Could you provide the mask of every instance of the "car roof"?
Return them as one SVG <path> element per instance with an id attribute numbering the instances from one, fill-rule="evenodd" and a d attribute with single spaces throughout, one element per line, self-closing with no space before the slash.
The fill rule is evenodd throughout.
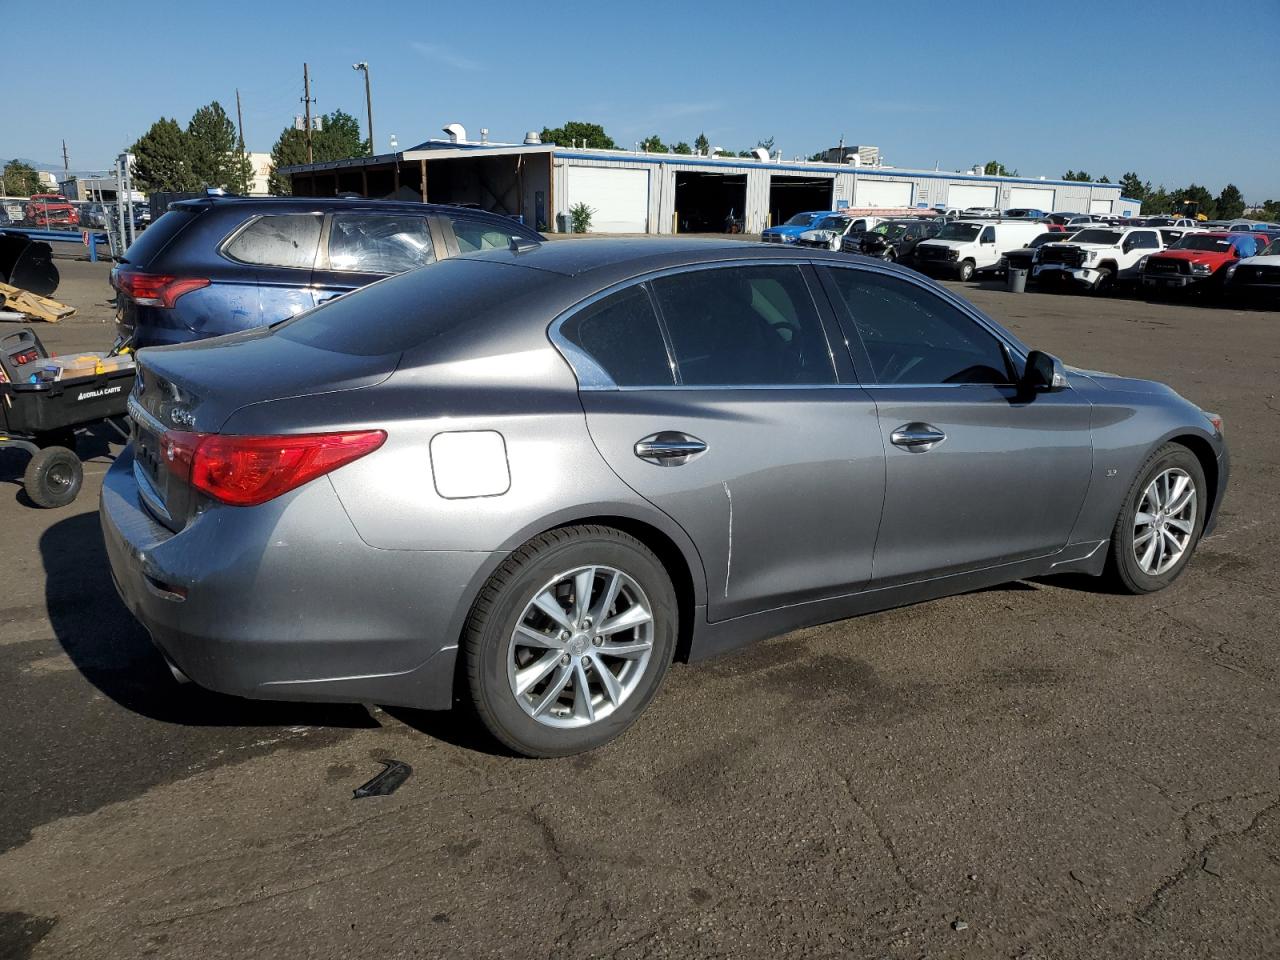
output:
<path id="1" fill-rule="evenodd" d="M 509 249 L 493 250 L 468 254 L 456 259 L 473 259 L 504 263 L 572 277 L 596 275 L 602 284 L 635 275 L 669 268 L 738 260 L 794 260 L 798 262 L 819 259 L 848 264 L 850 256 L 812 248 L 796 248 L 779 245 L 725 239 L 689 238 L 593 238 L 556 240 L 514 251 Z"/>
<path id="2" fill-rule="evenodd" d="M 254 197 L 212 195 L 176 201 L 170 204 L 170 209 L 234 209 L 245 213 L 266 210 L 276 211 L 319 212 L 347 211 L 386 212 L 407 212 L 456 215 L 507 222 L 519 222 L 510 217 L 476 208 L 447 204 L 437 204 L 403 200 L 388 200 L 353 197 Z"/>

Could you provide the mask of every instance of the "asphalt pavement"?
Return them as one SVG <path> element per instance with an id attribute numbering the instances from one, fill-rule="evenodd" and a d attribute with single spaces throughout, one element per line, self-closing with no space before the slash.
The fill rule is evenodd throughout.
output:
<path id="1" fill-rule="evenodd" d="M 537 762 L 503 756 L 464 715 L 243 701 L 177 685 L 113 593 L 97 522 L 95 500 L 114 448 L 105 434 L 85 440 L 86 489 L 70 508 L 38 511 L 20 493 L 24 454 L 0 450 L 0 957 L 521 957 L 1260 958 L 1280 955 L 1280 660 L 1277 645 L 1280 313 L 954 286 L 1026 340 L 1077 365 L 1162 380 L 1226 420 L 1234 476 L 1218 529 L 1171 590 L 1144 598 L 1107 594 L 1082 578 L 1024 582 L 789 634 L 699 666 L 676 665 L 647 715 L 620 741 L 589 756 Z M 105 266 L 65 261 L 59 297 L 81 308 L 76 319 L 38 330 L 56 350 L 104 349 L 112 339 Z M 391 797 L 351 798 L 387 757 L 410 763 L 414 775 Z"/>

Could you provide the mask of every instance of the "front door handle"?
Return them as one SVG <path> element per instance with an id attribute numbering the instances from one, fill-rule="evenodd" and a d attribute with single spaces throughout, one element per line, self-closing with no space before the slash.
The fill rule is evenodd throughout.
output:
<path id="1" fill-rule="evenodd" d="M 680 432 L 664 431 L 644 438 L 635 444 L 634 453 L 640 459 L 662 466 L 679 466 L 702 454 L 708 449 L 708 445 L 700 439 Z"/>
<path id="2" fill-rule="evenodd" d="M 893 444 L 917 452 L 925 452 L 946 439 L 946 434 L 937 428 L 929 424 L 921 422 L 912 422 L 899 427 L 892 432 L 890 439 Z"/>

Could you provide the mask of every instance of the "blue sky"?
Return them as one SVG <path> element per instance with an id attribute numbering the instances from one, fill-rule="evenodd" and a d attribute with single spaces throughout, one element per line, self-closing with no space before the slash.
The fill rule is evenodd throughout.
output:
<path id="1" fill-rule="evenodd" d="M 838 142 L 875 144 L 895 166 L 952 169 L 996 159 L 1025 176 L 1059 177 L 1069 167 L 1117 179 L 1126 169 L 1169 187 L 1201 182 L 1215 193 L 1233 180 L 1251 201 L 1280 197 L 1280 110 L 1272 91 L 1280 39 L 1280 0 L 1214 6 L 1201 0 L 943 3 L 905 0 L 811 4 L 737 2 L 550 2 L 351 3 L 129 2 L 117 5 L 130 36 L 127 66 L 113 69 L 107 59 L 117 44 L 93 26 L 109 24 L 105 6 L 75 1 L 60 4 L 51 30 L 48 4 L 7 5 L 1 156 L 58 161 L 65 136 L 74 168 L 102 168 L 162 114 L 186 122 L 195 108 L 216 98 L 233 113 L 236 87 L 241 88 L 249 149 L 266 151 L 300 107 L 302 62 L 309 61 L 318 111 L 342 108 L 364 121 L 363 85 L 351 63 L 367 59 L 373 76 L 375 131 L 380 152 L 393 132 L 403 147 L 437 135 L 445 122 L 462 122 L 473 137 L 485 126 L 494 140 L 518 140 L 525 131 L 577 119 L 599 122 L 622 145 L 655 133 L 670 143 L 705 131 L 713 144 L 741 150 L 771 135 L 786 157 L 805 155 Z M 34 37 L 57 38 L 52 56 Z"/>

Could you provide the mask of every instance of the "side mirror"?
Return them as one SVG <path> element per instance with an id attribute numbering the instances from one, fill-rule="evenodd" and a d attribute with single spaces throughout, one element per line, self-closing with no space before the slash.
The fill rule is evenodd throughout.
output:
<path id="1" fill-rule="evenodd" d="M 1028 355 L 1020 387 L 1027 393 L 1044 392 L 1057 392 L 1066 388 L 1068 383 L 1064 365 L 1058 358 L 1038 350 L 1032 350 Z"/>

